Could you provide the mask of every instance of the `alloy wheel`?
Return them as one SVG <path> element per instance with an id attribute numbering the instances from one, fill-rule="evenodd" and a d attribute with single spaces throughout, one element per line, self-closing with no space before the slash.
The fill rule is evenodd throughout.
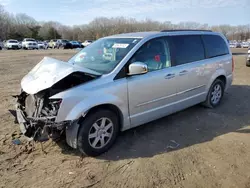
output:
<path id="1" fill-rule="evenodd" d="M 102 148 L 108 144 L 108 143 L 111 139 L 113 135 L 113 126 L 114 126 L 112 121 L 109 118 L 103 117 L 95 121 L 95 122 L 91 127 L 88 135 L 88 139 L 89 143 L 93 148 L 98 149 Z"/>

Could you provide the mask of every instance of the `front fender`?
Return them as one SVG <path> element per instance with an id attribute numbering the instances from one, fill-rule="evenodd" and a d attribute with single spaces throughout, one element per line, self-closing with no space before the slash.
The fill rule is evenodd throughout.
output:
<path id="1" fill-rule="evenodd" d="M 66 128 L 66 140 L 69 146 L 73 148 L 77 148 L 77 141 L 78 133 L 80 126 L 79 122 L 77 121 L 82 115 L 82 117 L 86 116 L 86 115 L 91 108 L 101 105 L 106 104 L 110 104 L 114 105 L 119 108 L 123 115 L 123 117 L 128 117 L 128 113 L 127 113 L 125 104 L 118 98 L 114 96 L 110 95 L 105 95 L 107 96 L 98 97 L 88 98 L 85 100 L 83 100 L 77 104 L 75 106 L 67 115 L 65 119 L 66 120 L 72 120 L 73 123 Z M 123 118 L 123 127 L 127 127 L 131 124 L 129 124 L 129 119 L 127 118 Z"/>
<path id="2" fill-rule="evenodd" d="M 122 100 L 115 96 L 111 95 L 104 95 L 100 97 L 95 97 L 89 98 L 89 97 L 85 100 L 83 100 L 74 106 L 71 110 L 67 115 L 65 119 L 66 120 L 75 120 L 81 117 L 82 116 L 84 117 L 90 109 L 96 106 L 102 105 L 105 104 L 111 104 L 117 107 L 123 112 L 125 107 Z"/>

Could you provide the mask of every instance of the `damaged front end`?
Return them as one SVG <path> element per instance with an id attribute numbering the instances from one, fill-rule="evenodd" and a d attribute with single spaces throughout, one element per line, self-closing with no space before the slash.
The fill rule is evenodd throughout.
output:
<path id="1" fill-rule="evenodd" d="M 21 84 L 22 90 L 20 95 L 16 96 L 17 100 L 16 109 L 17 120 L 20 125 L 20 129 L 25 136 L 32 139 L 36 141 L 45 141 L 51 138 L 54 140 L 58 139 L 64 132 L 67 126 L 74 122 L 70 121 L 62 121 L 58 122 L 57 117 L 60 107 L 64 99 L 49 99 L 53 96 L 59 93 L 77 86 L 92 80 L 100 76 L 96 73 L 90 70 L 81 68 L 75 67 L 67 63 L 51 58 L 45 57 L 42 61 L 35 66 L 22 80 Z"/>
<path id="2" fill-rule="evenodd" d="M 32 95 L 22 92 L 17 98 L 16 110 L 17 114 L 17 119 L 20 125 L 20 128 L 22 132 L 26 137 L 34 139 L 36 141 L 47 141 L 50 137 L 54 140 L 58 139 L 65 129 L 67 125 L 71 123 L 70 121 L 56 122 L 56 117 L 62 100 L 60 99 L 55 100 L 51 100 L 46 97 L 46 92 L 40 92 L 37 94 Z"/>

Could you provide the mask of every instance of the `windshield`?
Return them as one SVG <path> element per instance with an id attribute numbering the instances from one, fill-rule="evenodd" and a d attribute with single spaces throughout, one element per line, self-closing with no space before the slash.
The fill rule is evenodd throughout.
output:
<path id="1" fill-rule="evenodd" d="M 74 56 L 69 60 L 70 63 L 75 64 L 79 66 L 93 70 L 101 74 L 106 74 L 112 71 L 117 65 L 127 54 L 140 40 L 141 39 L 129 38 L 103 38 L 94 42 L 90 45 L 86 47 Z"/>
<path id="2" fill-rule="evenodd" d="M 66 42 L 65 43 L 69 41 L 67 40 L 62 40 L 62 42 Z"/>
<path id="3" fill-rule="evenodd" d="M 7 42 L 9 43 L 16 43 L 18 42 L 14 40 L 10 40 L 10 41 Z"/>

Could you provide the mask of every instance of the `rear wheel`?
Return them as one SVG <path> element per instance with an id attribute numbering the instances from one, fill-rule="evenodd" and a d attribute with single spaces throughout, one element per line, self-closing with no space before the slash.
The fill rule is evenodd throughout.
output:
<path id="1" fill-rule="evenodd" d="M 203 103 L 204 105 L 205 106 L 209 108 L 214 108 L 218 106 L 219 105 L 224 94 L 225 84 L 222 80 L 218 79 L 216 79 L 211 86 L 205 102 Z"/>
<path id="2" fill-rule="evenodd" d="M 107 151 L 114 143 L 118 134 L 119 130 L 119 125 L 118 118 L 114 112 L 107 110 L 99 110 L 91 114 L 81 123 L 81 127 L 79 131 L 78 138 L 78 147 L 81 153 L 91 156 L 96 156 L 101 154 Z"/>

